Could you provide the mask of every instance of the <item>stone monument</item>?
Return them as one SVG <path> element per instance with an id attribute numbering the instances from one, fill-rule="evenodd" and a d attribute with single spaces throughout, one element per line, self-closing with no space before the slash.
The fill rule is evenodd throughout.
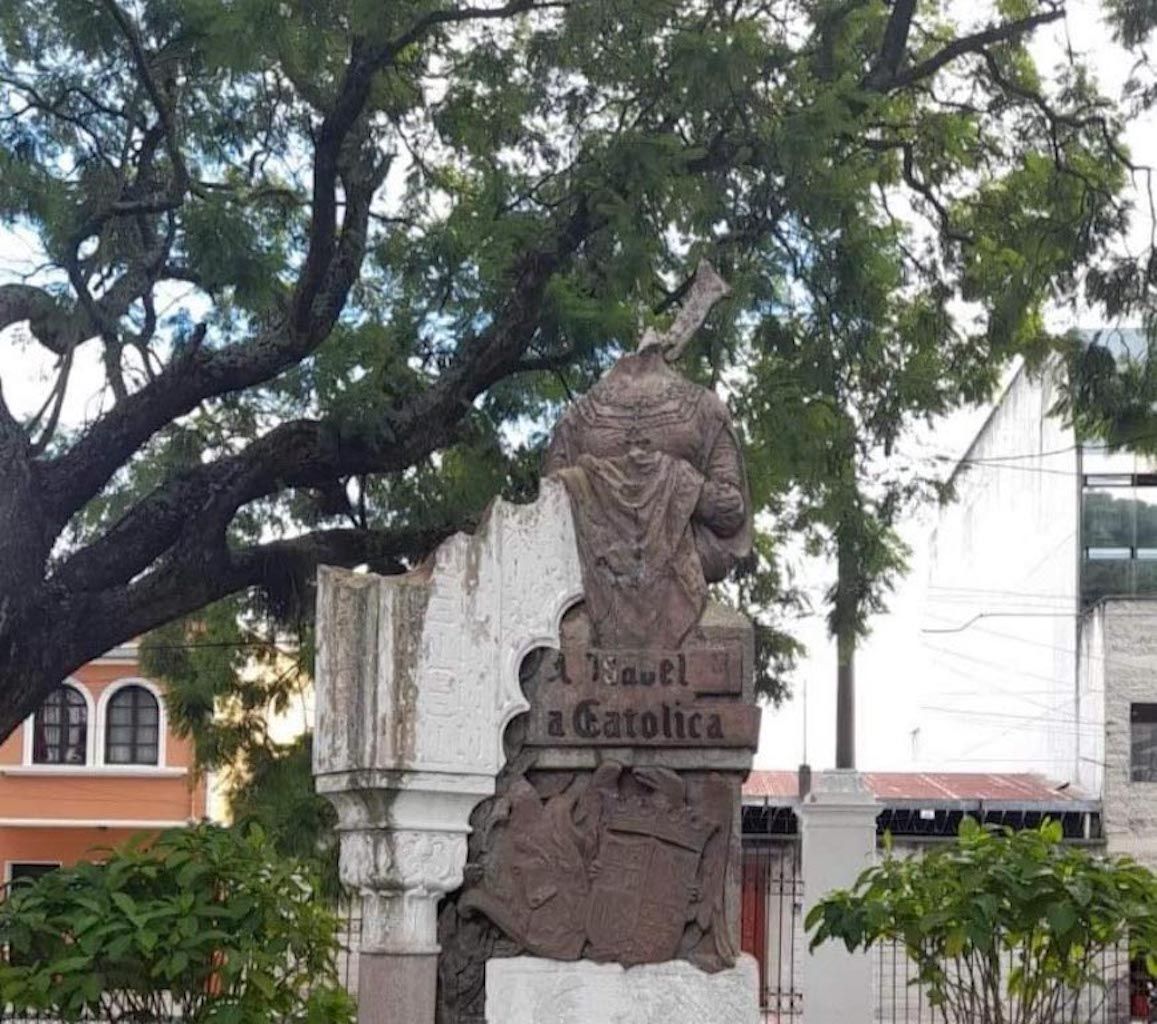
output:
<path id="1" fill-rule="evenodd" d="M 665 336 L 650 332 L 559 422 L 550 443 L 540 499 L 532 506 L 494 505 L 478 534 L 450 539 L 422 569 L 394 579 L 323 570 L 319 600 L 317 783 L 339 810 L 343 879 L 363 894 L 367 930 L 358 977 L 361 1024 L 544 1024 L 548 1022 L 753 1022 L 758 1019 L 754 964 L 739 955 L 740 788 L 758 740 L 759 711 L 754 702 L 752 630 L 745 617 L 709 600 L 708 589 L 751 553 L 751 509 L 741 455 L 726 407 L 714 393 L 685 379 L 669 365 L 726 286 L 704 265 L 677 321 Z"/>

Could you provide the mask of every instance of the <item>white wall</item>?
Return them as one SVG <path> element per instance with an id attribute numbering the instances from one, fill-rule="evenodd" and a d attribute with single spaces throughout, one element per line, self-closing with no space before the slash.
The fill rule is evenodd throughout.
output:
<path id="1" fill-rule="evenodd" d="M 920 657 L 926 682 L 909 712 L 912 768 L 970 771 L 1034 771 L 1062 781 L 1076 781 L 1078 734 L 1075 655 L 1077 639 L 1080 471 L 1073 433 L 1048 412 L 1058 399 L 1056 366 L 1037 376 L 1023 370 L 1014 377 L 955 475 L 956 500 L 940 510 L 932 544 L 922 610 Z"/>
<path id="2" fill-rule="evenodd" d="M 1080 788 L 1090 795 L 1101 795 L 1104 781 L 1105 743 L 1105 684 L 1106 668 L 1104 638 L 1104 604 L 1099 604 L 1087 612 L 1082 619 L 1078 668 L 1078 717 L 1082 727 L 1078 736 L 1077 765 L 1077 782 Z"/>

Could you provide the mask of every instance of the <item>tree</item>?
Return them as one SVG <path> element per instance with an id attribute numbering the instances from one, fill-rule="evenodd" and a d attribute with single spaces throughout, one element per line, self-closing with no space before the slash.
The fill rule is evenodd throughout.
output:
<path id="1" fill-rule="evenodd" d="M 913 856 L 893 856 L 863 873 L 852 890 L 829 894 L 809 912 L 805 926 L 812 932 L 811 949 L 826 941 L 842 941 L 850 951 L 886 942 L 898 942 L 917 969 L 915 982 L 946 1023 L 1005 1020 L 1011 1024 L 1052 1024 L 1057 1021 L 1097 1019 L 1105 988 L 1104 956 L 1124 948 L 1157 967 L 1157 878 L 1146 868 L 1126 858 L 1105 858 L 1063 843 L 1061 826 L 1055 822 L 1020 832 L 984 828 L 966 816 L 957 842 Z"/>
<path id="2" fill-rule="evenodd" d="M 39 1011 L 61 1020 L 160 1021 L 175 1018 L 203 1024 L 261 1020 L 286 1024 L 335 1024 L 352 1021 L 351 1002 L 336 976 L 337 918 L 316 896 L 316 882 L 301 866 L 277 856 L 259 830 L 241 831 L 202 826 L 163 833 L 149 846 L 130 844 L 110 852 L 107 861 L 54 870 L 31 884 L 17 884 L 0 905 L 0 939 L 10 954 L 0 965 L 0 1002 L 17 1016 Z"/>
<path id="3" fill-rule="evenodd" d="M 1043 347 L 1040 307 L 1124 226 L 1116 118 L 1078 65 L 1054 89 L 1040 78 L 1025 47 L 1033 32 L 1064 18 L 1062 0 L 1000 0 L 975 23 L 960 23 L 920 0 L 644 0 L 634 3 L 515 0 L 304 3 L 267 0 L 12 0 L 0 15 L 0 218 L 41 246 L 42 270 L 0 283 L 0 322 L 57 359 L 58 376 L 40 411 L 20 417 L 0 401 L 0 731 L 9 732 L 65 673 L 111 647 L 237 593 L 261 587 L 279 612 L 302 604 L 319 561 L 397 572 L 451 531 L 473 523 L 493 495 L 532 496 L 543 426 L 650 322 L 670 314 L 701 255 L 715 260 L 736 293 L 684 359 L 687 372 L 733 390 L 767 533 L 749 593 L 766 602 L 760 633 L 765 667 L 782 670 L 793 648 L 765 609 L 791 597 L 776 563 L 776 532 L 799 528 L 843 551 L 834 627 L 843 638 L 863 629 L 898 564 L 889 515 L 898 493 L 869 463 L 910 421 L 986 395 L 1004 359 Z M 79 428 L 61 424 L 60 408 L 79 351 L 99 351 L 106 384 L 104 408 Z M 960 296 L 980 308 L 979 327 L 950 314 Z"/>
<path id="4" fill-rule="evenodd" d="M 192 740 L 196 771 L 223 779 L 230 817 L 237 828 L 257 825 L 278 854 L 309 865 L 319 877 L 321 895 L 333 903 L 340 895 L 336 814 L 329 802 L 315 792 L 312 774 L 312 745 L 305 710 L 312 686 L 312 631 L 304 621 L 291 628 L 284 622 L 274 625 L 274 635 L 253 628 L 254 623 L 269 626 L 270 612 L 238 596 L 217 602 L 190 620 L 180 619 L 161 627 L 146 637 L 141 649 L 142 669 L 148 676 L 165 680 L 169 726 L 179 735 Z M 302 734 L 285 742 L 270 733 L 270 721 L 278 715 L 300 724 Z"/>
<path id="5" fill-rule="evenodd" d="M 1062 382 L 1062 396 L 1056 411 L 1073 423 L 1079 439 L 1101 439 L 1115 448 L 1126 447 L 1151 454 L 1157 451 L 1157 261 L 1157 234 L 1151 229 L 1147 245 L 1142 243 L 1139 253 L 1122 244 L 1088 270 L 1088 298 L 1104 310 L 1107 325 L 1140 323 L 1145 345 L 1120 346 L 1114 329 L 1098 332 L 1094 337 L 1072 337 L 1065 349 L 1067 371 Z M 1147 116 L 1157 102 L 1157 77 L 1148 51 L 1157 29 L 1157 8 L 1144 0 L 1107 0 L 1106 7 L 1115 31 L 1115 40 L 1137 57 L 1124 87 L 1123 108 L 1132 119 Z M 1150 214 L 1157 209 L 1153 167 L 1138 164 L 1123 150 L 1119 156 L 1146 197 Z"/>

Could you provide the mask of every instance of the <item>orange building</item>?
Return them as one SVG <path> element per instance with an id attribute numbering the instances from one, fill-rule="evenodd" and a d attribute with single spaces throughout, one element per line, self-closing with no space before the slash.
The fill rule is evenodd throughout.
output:
<path id="1" fill-rule="evenodd" d="M 4 881 L 41 874 L 49 868 L 102 857 L 102 851 L 142 832 L 187 825 L 206 817 L 206 784 L 194 776 L 191 744 L 168 731 L 162 687 L 140 676 L 136 647 L 128 644 L 83 667 L 59 687 L 32 716 L 0 746 L 0 863 Z"/>

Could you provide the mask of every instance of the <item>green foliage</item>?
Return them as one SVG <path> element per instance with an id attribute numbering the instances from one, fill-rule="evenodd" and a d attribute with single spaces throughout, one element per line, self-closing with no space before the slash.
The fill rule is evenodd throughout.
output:
<path id="1" fill-rule="evenodd" d="M 532 498 L 541 444 L 564 402 L 590 385 L 646 324 L 669 318 L 681 284 L 700 257 L 711 257 L 735 289 L 684 358 L 688 375 L 727 388 L 747 452 L 762 544 L 747 596 L 759 602 L 763 693 L 782 697 L 797 649 L 789 633 L 798 604 L 783 541 L 800 536 L 812 553 L 841 555 L 835 630 L 862 635 L 905 564 L 894 526 L 908 503 L 939 494 L 928 473 L 895 460 L 897 441 L 910 426 L 988 396 L 1009 358 L 1045 354 L 1044 304 L 1076 290 L 1081 270 L 1123 231 L 1121 121 L 1079 65 L 1055 89 L 1036 72 L 1023 19 L 1040 6 L 1012 0 L 995 5 L 1002 39 L 959 45 L 974 27 L 939 4 L 917 4 L 906 50 L 890 63 L 883 52 L 900 5 L 875 2 L 645 0 L 538 5 L 519 16 L 441 23 L 457 6 L 431 1 L 142 0 L 127 6 L 174 128 L 167 131 L 110 2 L 8 0 L 0 16 L 0 221 L 39 243 L 47 269 L 37 280 L 70 308 L 138 276 L 144 290 L 83 343 L 102 346 L 116 409 L 192 350 L 246 353 L 280 342 L 315 232 L 313 160 L 350 68 L 383 53 L 340 151 L 342 242 L 364 236 L 351 277 L 322 340 L 286 369 L 255 381 L 222 367 L 217 391 L 168 418 L 71 522 L 51 570 L 105 538 L 146 496 L 247 450 L 285 420 L 321 420 L 325 455 L 295 470 L 298 487 L 236 485 L 239 504 L 203 521 L 188 515 L 144 555 L 126 554 L 125 579 L 186 579 L 242 550 L 307 530 L 414 531 L 425 537 L 472 524 L 495 494 Z M 307 608 L 312 561 L 305 558 L 259 575 L 279 616 Z M 512 352 L 473 360 L 488 329 L 527 301 Z M 385 160 L 363 225 L 346 197 L 370 180 L 370 156 Z M 449 381 L 460 382 L 449 426 L 423 404 Z M 180 697 L 206 707 L 222 697 L 226 671 Z M 343 454 L 371 447 L 383 454 L 371 471 L 344 469 Z M 552 268 L 543 287 L 526 298 L 517 289 L 538 266 Z M 421 552 L 405 551 L 375 567 L 395 570 Z M 206 602 L 166 595 L 180 615 Z"/>
<path id="2" fill-rule="evenodd" d="M 289 745 L 255 748 L 249 752 L 245 772 L 230 791 L 230 808 L 234 821 L 241 827 L 255 822 L 268 834 L 279 853 L 310 864 L 318 872 L 320 895 L 334 905 L 341 893 L 338 865 L 339 847 L 336 832 L 336 813 L 330 803 L 316 793 L 312 771 L 312 736 L 308 732 Z"/>
<path id="3" fill-rule="evenodd" d="M 303 867 L 276 854 L 259 828 L 243 832 L 204 826 L 164 833 L 148 847 L 138 842 L 111 851 L 106 861 L 56 870 L 29 884 L 18 884 L 0 906 L 0 940 L 10 952 L 8 962 L 0 963 L 0 1003 L 19 1013 L 42 1012 L 65 1021 L 82 1020 L 89 1012 L 98 1019 L 157 1021 L 178 1018 L 203 1024 L 241 1024 L 258 1021 L 327 1024 L 353 1020 L 352 1003 L 336 979 L 337 919 L 318 898 L 313 878 Z"/>
<path id="4" fill-rule="evenodd" d="M 881 863 L 865 871 L 851 891 L 834 892 L 818 903 L 807 916 L 812 948 L 829 941 L 842 941 L 849 950 L 867 949 L 881 942 L 898 942 L 917 969 L 916 980 L 933 1006 L 944 1008 L 945 1021 L 1014 1020 L 1028 1024 L 1045 1024 L 1069 1018 L 1078 994 L 1103 989 L 1102 952 L 1125 947 L 1157 968 L 1157 877 L 1128 858 L 1105 858 L 1062 842 L 1061 826 L 1055 822 L 1020 832 L 984 828 L 966 817 L 956 843 L 904 858 L 890 852 Z"/>
<path id="5" fill-rule="evenodd" d="M 148 635 L 140 647 L 144 672 L 165 682 L 169 724 L 177 735 L 192 739 L 197 771 L 217 773 L 227 781 L 226 796 L 232 821 L 241 828 L 256 823 L 279 854 L 308 863 L 320 878 L 320 894 L 332 903 L 340 896 L 334 809 L 315 791 L 311 768 L 311 741 L 308 733 L 285 744 L 270 734 L 270 723 L 278 718 L 294 721 L 294 711 L 300 711 L 299 728 L 306 728 L 305 708 L 312 685 L 312 630 L 302 622 L 294 632 L 283 627 L 271 635 L 247 627 L 248 622 L 268 623 L 269 613 L 263 603 L 236 597 L 210 606 L 192 620 L 178 620 Z"/>

